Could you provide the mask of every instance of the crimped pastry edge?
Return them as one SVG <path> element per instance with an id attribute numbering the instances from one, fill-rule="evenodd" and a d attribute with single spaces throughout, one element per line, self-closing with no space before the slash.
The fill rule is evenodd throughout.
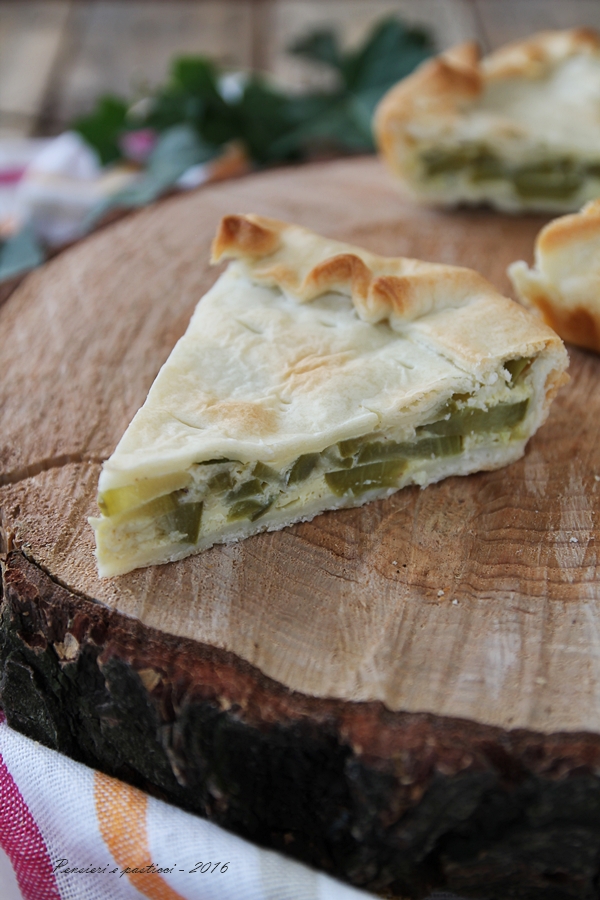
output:
<path id="1" fill-rule="evenodd" d="M 361 319 L 373 324 L 386 319 L 408 322 L 446 307 L 463 305 L 476 296 L 500 296 L 483 276 L 471 269 L 399 257 L 382 257 L 356 246 L 326 238 L 300 226 L 253 214 L 226 216 L 221 220 L 212 248 L 212 263 L 228 258 L 242 261 L 245 274 L 259 284 L 277 287 L 301 302 L 308 302 L 325 293 L 336 291 L 350 296 Z"/>
<path id="2" fill-rule="evenodd" d="M 600 198 L 585 205 L 580 212 L 558 217 L 542 228 L 535 241 L 535 264 L 531 269 L 524 260 L 513 262 L 507 270 L 518 298 L 528 307 L 538 311 L 545 322 L 565 340 L 585 348 L 600 352 L 600 265 L 595 272 L 589 270 L 590 260 L 600 258 Z"/>

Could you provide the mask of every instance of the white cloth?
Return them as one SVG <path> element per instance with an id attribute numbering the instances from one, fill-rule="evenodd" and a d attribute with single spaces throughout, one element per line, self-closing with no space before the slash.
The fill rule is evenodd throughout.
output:
<path id="1" fill-rule="evenodd" d="M 24 900 L 139 900 L 140 896 L 160 900 L 318 900 L 359 900 L 370 896 L 271 851 L 263 850 L 205 820 L 151 797 L 25 738 L 2 722 L 0 726 L 0 756 L 4 762 L 0 774 L 0 843 L 13 862 Z M 15 806 L 15 788 L 31 815 L 45 846 L 53 874 L 33 887 L 26 884 L 25 855 L 34 853 L 33 826 L 20 811 L 17 823 L 2 842 L 2 820 Z M 149 861 L 166 873 L 127 873 L 123 869 L 147 866 Z M 66 871 L 72 869 L 100 869 L 95 873 Z M 51 892 L 54 877 L 58 893 Z M 150 859 L 141 851 L 146 846 Z"/>

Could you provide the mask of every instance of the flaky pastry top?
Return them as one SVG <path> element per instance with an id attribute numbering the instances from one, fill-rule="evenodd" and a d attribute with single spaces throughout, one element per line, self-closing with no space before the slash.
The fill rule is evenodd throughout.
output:
<path id="1" fill-rule="evenodd" d="M 393 330 L 404 331 L 413 324 L 421 337 L 425 335 L 457 362 L 482 378 L 508 352 L 532 353 L 534 347 L 561 345 L 557 336 L 510 299 L 502 296 L 483 276 L 471 269 L 399 257 L 382 257 L 356 246 L 324 237 L 300 226 L 253 214 L 233 215 L 222 218 L 212 248 L 212 262 L 234 259 L 242 274 L 255 284 L 278 289 L 302 304 L 331 292 L 343 294 L 350 298 L 360 319 L 370 324 L 388 321 Z"/>
<path id="2" fill-rule="evenodd" d="M 465 120 L 476 108 L 478 114 L 494 113 L 482 124 L 491 137 L 500 140 L 538 129 L 543 117 L 549 122 L 562 114 L 552 102 L 554 89 L 558 106 L 564 99 L 566 111 L 586 101 L 591 81 L 597 82 L 591 68 L 600 65 L 600 35 L 589 29 L 578 28 L 569 30 L 540 32 L 525 40 L 507 44 L 482 59 L 477 43 L 469 42 L 457 46 L 422 64 L 417 70 L 390 89 L 380 102 L 374 118 L 374 130 L 379 147 L 389 164 L 400 172 L 416 141 L 433 137 L 436 130 L 447 134 L 459 132 L 461 137 L 481 136 L 473 126 L 466 134 L 461 130 Z M 575 57 L 593 64 L 567 76 L 572 82 L 572 97 L 566 98 L 564 84 L 549 87 L 546 95 L 534 93 L 522 104 L 518 98 L 518 84 L 540 83 Z M 571 122 L 564 132 L 583 146 L 590 123 L 582 122 L 582 134 L 574 136 Z M 494 92 L 487 110 L 487 96 Z M 502 85 L 506 84 L 506 95 L 502 96 Z"/>
<path id="3" fill-rule="evenodd" d="M 548 379 L 532 420 L 541 421 L 567 362 L 560 338 L 526 309 L 497 293 L 484 278 L 471 270 L 401 258 L 385 258 L 286 223 L 254 215 L 233 215 L 223 218 L 213 245 L 213 260 L 232 259 L 232 263 L 198 304 L 186 333 L 177 344 L 110 460 L 104 466 L 100 482 L 101 491 L 130 483 L 132 478 L 164 475 L 210 459 L 260 460 L 284 467 L 301 454 L 319 452 L 341 440 L 387 428 L 413 429 L 450 395 L 507 382 L 504 361 L 520 357 L 543 356 Z"/>

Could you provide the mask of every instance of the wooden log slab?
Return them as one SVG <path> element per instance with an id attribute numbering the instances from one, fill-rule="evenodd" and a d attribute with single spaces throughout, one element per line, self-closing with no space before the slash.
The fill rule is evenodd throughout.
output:
<path id="1" fill-rule="evenodd" d="M 100 463 L 109 456 L 186 324 L 198 299 L 219 274 L 207 264 L 210 241 L 221 214 L 252 211 L 287 219 L 379 252 L 474 266 L 507 293 L 506 267 L 515 258 L 529 259 L 542 218 L 508 218 L 484 211 L 442 212 L 418 208 L 398 192 L 377 160 L 368 158 L 274 171 L 206 188 L 140 212 L 92 236 L 26 278 L 0 310 L 1 532 L 4 554 L 0 644 L 0 697 L 11 725 L 27 735 L 242 834 L 386 896 L 424 897 L 437 886 L 474 898 L 594 898 L 600 883 L 600 595 L 597 553 L 600 482 L 600 360 L 572 347 L 571 384 L 558 395 L 547 423 L 530 443 L 524 459 L 503 470 L 401 491 L 395 497 L 208 551 L 183 561 L 101 581 L 97 577 L 88 515 L 96 513 L 95 496 Z"/>

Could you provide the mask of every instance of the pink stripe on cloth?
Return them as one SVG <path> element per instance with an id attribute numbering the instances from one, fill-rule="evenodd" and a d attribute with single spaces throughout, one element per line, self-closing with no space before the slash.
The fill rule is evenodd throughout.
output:
<path id="1" fill-rule="evenodd" d="M 21 893 L 26 900 L 61 900 L 48 851 L 41 833 L 1 755 L 0 756 L 0 844 L 11 861 Z M 4 713 L 0 709 L 0 726 L 6 727 Z"/>
<path id="2" fill-rule="evenodd" d="M 20 167 L 16 167 L 4 169 L 0 169 L 0 185 L 16 184 L 20 181 L 26 171 L 26 167 L 22 166 Z"/>

